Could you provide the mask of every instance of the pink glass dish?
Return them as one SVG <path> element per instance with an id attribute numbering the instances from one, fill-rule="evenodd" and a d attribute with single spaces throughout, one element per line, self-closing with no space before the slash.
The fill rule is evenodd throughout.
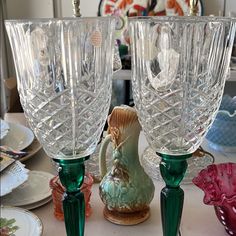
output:
<path id="1" fill-rule="evenodd" d="M 59 220 L 64 220 L 63 207 L 62 205 L 63 195 L 65 191 L 65 189 L 62 185 L 60 181 L 59 176 L 56 176 L 50 180 L 50 186 L 52 190 L 52 196 L 54 208 L 54 216 Z M 92 213 L 92 209 L 90 204 L 91 190 L 93 182 L 93 178 L 91 174 L 87 173 L 86 173 L 84 177 L 84 180 L 81 190 L 84 194 L 85 202 L 85 212 L 86 218 L 90 216 Z"/>
<path id="2" fill-rule="evenodd" d="M 205 195 L 204 196 L 203 202 L 208 205 L 213 205 L 215 209 L 216 214 L 220 222 L 224 225 L 226 232 L 230 235 L 236 235 L 236 163 L 222 163 L 220 164 L 216 164 L 210 165 L 205 169 L 201 170 L 197 177 L 193 178 L 193 183 L 197 186 L 204 191 Z"/>

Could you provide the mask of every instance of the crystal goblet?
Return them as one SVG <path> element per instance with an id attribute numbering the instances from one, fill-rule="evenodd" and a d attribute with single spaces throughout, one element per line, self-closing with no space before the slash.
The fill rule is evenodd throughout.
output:
<path id="1" fill-rule="evenodd" d="M 79 18 L 19 20 L 6 21 L 6 27 L 13 54 L 17 76 L 18 87 L 21 103 L 28 121 L 36 136 L 49 156 L 53 158 L 59 165 L 59 177 L 66 190 L 63 202 L 64 214 L 67 236 L 84 235 L 85 207 L 83 194 L 80 190 L 84 177 L 84 162 L 94 151 L 101 135 L 109 109 L 111 94 L 111 83 L 113 54 L 114 32 L 116 20 L 110 17 L 100 18 Z"/>
<path id="2" fill-rule="evenodd" d="M 161 192 L 161 208 L 163 235 L 168 236 L 176 236 L 179 230 L 184 198 L 184 193 L 180 185 L 187 168 L 187 163 L 186 159 L 191 157 L 193 152 L 199 147 L 205 135 L 213 121 L 221 101 L 225 82 L 228 72 L 236 24 L 235 19 L 212 17 L 138 17 L 130 20 L 130 26 L 132 57 L 132 74 L 133 96 L 138 115 L 149 145 L 161 156 L 160 171 L 166 185 Z"/>

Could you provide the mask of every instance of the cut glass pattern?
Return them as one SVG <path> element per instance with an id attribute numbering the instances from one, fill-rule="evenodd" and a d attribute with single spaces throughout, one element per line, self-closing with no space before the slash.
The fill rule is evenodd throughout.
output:
<path id="1" fill-rule="evenodd" d="M 115 18 L 72 18 L 63 20 L 53 19 L 49 20 L 17 21 L 7 21 L 6 26 L 13 52 L 17 75 L 19 92 L 22 105 L 26 116 L 36 136 L 44 148 L 48 155 L 54 158 L 76 158 L 88 156 L 94 151 L 99 140 L 104 126 L 110 104 L 111 90 L 111 82 L 114 40 L 112 32 L 115 26 Z"/>
<path id="2" fill-rule="evenodd" d="M 130 27 L 132 43 L 132 66 L 133 70 L 132 74 L 133 94 L 134 100 L 140 121 L 148 141 L 154 150 L 162 154 L 175 155 L 180 155 L 192 153 L 198 148 L 214 119 L 222 97 L 225 82 L 228 72 L 232 46 L 235 32 L 235 21 L 226 18 L 204 17 L 161 17 L 151 18 L 137 18 L 131 19 Z"/>

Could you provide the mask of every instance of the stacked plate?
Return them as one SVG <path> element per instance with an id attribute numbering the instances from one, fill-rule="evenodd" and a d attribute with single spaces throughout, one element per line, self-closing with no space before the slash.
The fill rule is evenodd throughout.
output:
<path id="1" fill-rule="evenodd" d="M 27 170 L 21 162 L 25 161 L 36 154 L 41 148 L 41 146 L 30 129 L 22 125 L 14 123 L 7 122 L 3 120 L 0 120 L 1 126 L 1 133 L 3 133 L 0 138 L 2 147 L 1 150 L 3 156 L 0 157 L 1 165 L 6 164 L 7 166 L 7 160 L 13 157 L 15 158 L 16 154 L 22 153 L 21 150 L 27 154 L 22 156 L 8 166 L 5 167 L 0 173 L 0 187 L 1 205 L 8 206 L 21 207 L 29 210 L 36 208 L 45 204 L 52 199 L 49 183 L 54 176 L 48 173 L 40 171 L 31 171 Z"/>
<path id="2" fill-rule="evenodd" d="M 32 131 L 28 128 L 22 125 L 13 123 L 9 123 L 5 121 L 1 120 L 1 132 L 4 131 L 4 135 L 5 136 L 1 137 L 1 145 L 9 146 L 10 147 L 15 150 L 20 151 L 26 148 L 32 143 L 34 139 L 34 135 Z M 6 127 L 6 126 L 8 126 L 7 130 Z"/>
<path id="3" fill-rule="evenodd" d="M 19 161 L 15 161 L 3 170 L 0 174 L 0 195 L 1 197 L 8 194 L 14 190 L 12 189 L 14 189 L 23 184 L 28 178 L 28 174 L 29 170 L 25 169 L 23 164 Z M 4 159 L 1 157 L 2 158 L 1 163 L 1 165 L 4 165 Z"/>
<path id="4" fill-rule="evenodd" d="M 38 171 L 31 171 L 30 170 L 28 179 L 26 182 L 15 189 L 9 194 L 8 194 L 1 198 L 1 204 L 5 206 L 15 206 L 24 208 L 29 210 L 34 209 L 47 203 L 52 200 L 50 185 L 49 187 L 49 182 L 54 176 L 51 174 L 46 172 Z"/>
<path id="5" fill-rule="evenodd" d="M 27 154 L 19 159 L 21 162 L 26 160 L 30 158 L 35 154 L 41 149 L 41 145 L 40 144 L 35 137 L 31 129 L 22 125 L 14 123 L 7 122 L 3 120 L 0 120 L 0 131 L 1 135 L 0 138 L 1 142 L 1 146 L 5 146 L 16 151 L 23 151 L 27 153 Z"/>

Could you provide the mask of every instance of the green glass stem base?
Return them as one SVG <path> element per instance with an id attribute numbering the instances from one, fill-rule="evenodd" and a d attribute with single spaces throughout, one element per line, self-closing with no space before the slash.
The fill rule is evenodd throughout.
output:
<path id="1" fill-rule="evenodd" d="M 179 186 L 186 172 L 187 168 L 187 158 L 191 157 L 193 154 L 177 156 L 166 155 L 158 153 L 161 157 L 160 168 L 161 175 L 167 185 L 162 189 L 161 194 L 161 214 L 162 218 L 163 236 L 178 236 L 179 228 L 181 220 L 183 206 L 184 200 L 184 192 Z"/>
<path id="2" fill-rule="evenodd" d="M 63 205 L 65 224 L 66 228 L 67 236 L 84 236 L 85 214 L 85 209 L 84 194 L 80 191 L 80 187 L 82 186 L 84 178 L 85 169 L 84 165 L 84 161 L 90 157 L 84 158 L 67 160 L 59 159 L 54 159 L 55 162 L 59 163 L 59 175 L 62 185 L 66 188 L 66 192 L 64 194 Z"/>

